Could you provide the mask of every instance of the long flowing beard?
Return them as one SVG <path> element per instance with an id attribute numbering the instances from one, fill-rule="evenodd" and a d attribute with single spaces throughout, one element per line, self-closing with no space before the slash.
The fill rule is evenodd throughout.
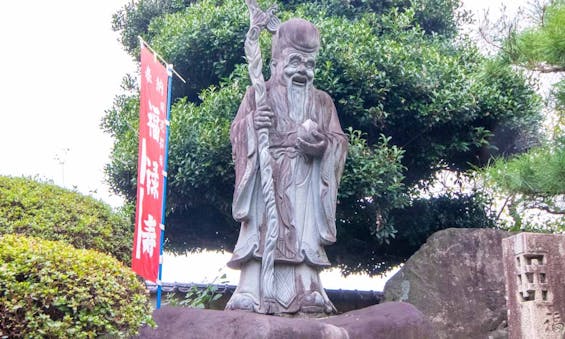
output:
<path id="1" fill-rule="evenodd" d="M 289 107 L 289 115 L 291 119 L 298 123 L 302 123 L 304 119 L 304 115 L 306 111 L 308 95 L 308 90 L 309 86 L 298 86 L 294 85 L 290 80 L 287 86 L 287 94 Z"/>

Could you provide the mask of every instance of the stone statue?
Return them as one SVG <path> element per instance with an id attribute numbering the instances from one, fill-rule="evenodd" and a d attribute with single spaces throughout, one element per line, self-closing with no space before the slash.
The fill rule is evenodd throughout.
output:
<path id="1" fill-rule="evenodd" d="M 315 60 L 320 44 L 320 36 L 316 26 L 302 19 L 292 19 L 280 24 L 271 17 L 272 12 L 265 12 L 250 7 L 252 26 L 247 36 L 246 50 L 253 86 L 248 89 L 232 124 L 230 133 L 236 177 L 232 216 L 241 223 L 239 238 L 228 266 L 241 270 L 240 283 L 225 309 L 239 309 L 270 314 L 302 314 L 318 316 L 335 312 L 335 308 L 324 291 L 319 276 L 321 269 L 330 265 L 323 246 L 336 242 L 335 212 L 338 186 L 344 166 L 348 142 L 340 126 L 334 104 L 328 94 L 313 87 Z M 272 44 L 271 78 L 265 82 L 261 73 L 261 59 L 257 41 L 262 27 L 275 32 Z"/>

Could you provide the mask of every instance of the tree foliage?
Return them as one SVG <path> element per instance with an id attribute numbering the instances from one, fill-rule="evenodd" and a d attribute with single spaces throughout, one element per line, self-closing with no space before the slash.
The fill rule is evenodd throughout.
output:
<path id="1" fill-rule="evenodd" d="M 565 146 L 562 141 L 552 145 L 535 148 L 526 153 L 508 160 L 499 162 L 489 170 L 490 177 L 502 187 L 511 192 L 519 192 L 523 194 L 534 196 L 552 196 L 565 194 Z"/>
<path id="2" fill-rule="evenodd" d="M 309 2 L 281 1 L 279 17 L 284 20 L 294 16 L 306 18 L 318 26 L 322 35 L 322 49 L 317 60 L 315 85 L 330 94 L 335 101 L 342 126 L 349 134 L 350 150 L 340 190 L 337 215 L 339 242 L 328 249 L 331 257 L 346 271 L 363 271 L 374 273 L 387 268 L 392 262 L 389 252 L 393 248 L 406 246 L 398 239 L 400 229 L 424 241 L 424 233 L 418 233 L 416 224 L 404 227 L 394 216 L 409 212 L 414 207 L 409 193 L 413 186 L 430 184 L 438 170 L 464 171 L 482 165 L 494 154 L 507 155 L 520 151 L 537 140 L 539 100 L 523 75 L 506 64 L 484 58 L 469 41 L 455 38 L 457 19 L 454 13 L 458 2 L 453 0 L 375 1 L 354 1 L 326 0 Z M 179 245 L 191 248 L 232 249 L 239 228 L 230 215 L 234 178 L 228 134 L 231 122 L 248 83 L 242 44 L 248 27 L 248 15 L 243 0 L 204 0 L 191 2 L 155 0 L 128 5 L 115 16 L 115 27 L 120 31 L 125 48 L 136 58 L 138 49 L 129 37 L 140 34 L 189 81 L 187 85 L 174 81 L 169 167 L 168 238 Z M 129 86 L 130 91 L 118 96 L 113 107 L 107 111 L 102 127 L 115 138 L 113 157 L 106 170 L 112 187 L 131 201 L 135 201 L 137 101 L 135 86 Z M 268 75 L 270 40 L 265 34 L 261 40 L 265 66 L 264 74 Z M 463 197 L 451 196 L 453 203 L 462 207 L 469 203 Z M 356 261 L 345 259 L 356 255 Z"/>
<path id="3" fill-rule="evenodd" d="M 486 176 L 500 194 L 506 197 L 506 206 L 511 219 L 509 227 L 514 230 L 523 230 L 549 232 L 565 232 L 565 141 L 561 138 L 560 140 L 537 147 L 524 154 L 508 160 L 500 159 L 485 171 Z"/>
<path id="4" fill-rule="evenodd" d="M 0 315 L 0 336 L 10 338 L 94 338 L 104 335 L 125 337 L 137 333 L 141 325 L 153 323 L 151 316 L 151 307 L 145 287 L 132 271 L 112 257 L 93 250 L 80 250 L 60 241 L 51 241 L 21 235 L 5 234 L 0 236 Z"/>
<path id="5" fill-rule="evenodd" d="M 506 195 L 508 211 L 512 219 L 511 228 L 517 230 L 523 229 L 543 231 L 565 231 L 565 149 L 565 81 L 562 77 L 554 85 L 549 98 L 549 109 L 556 118 L 545 142 L 524 154 L 508 159 L 499 159 L 485 172 L 487 177 L 501 193 Z M 565 71 L 565 1 L 555 0 L 546 4 L 539 9 L 540 20 L 538 24 L 520 31 L 512 29 L 500 53 L 506 61 L 528 69 L 544 73 Z M 531 217 L 534 210 L 543 211 Z"/>
<path id="6" fill-rule="evenodd" d="M 114 212 L 110 206 L 95 199 L 51 184 L 38 182 L 28 178 L 23 178 L 0 176 L 0 235 L 15 233 L 38 237 L 49 240 L 62 240 L 77 248 L 94 249 L 112 255 L 128 265 L 131 257 L 131 243 L 133 235 L 131 223 L 127 215 Z"/>
<path id="7" fill-rule="evenodd" d="M 555 0 L 541 8 L 541 22 L 537 25 L 528 28 L 522 31 L 512 30 L 506 42 L 506 46 L 505 51 L 513 63 L 521 65 L 531 69 L 537 69 L 543 71 L 565 71 L 565 28 L 565 1 L 561 0 Z"/>

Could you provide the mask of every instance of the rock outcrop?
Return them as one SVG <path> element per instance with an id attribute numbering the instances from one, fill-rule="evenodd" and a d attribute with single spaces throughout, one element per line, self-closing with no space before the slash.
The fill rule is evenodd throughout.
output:
<path id="1" fill-rule="evenodd" d="M 222 311 L 175 307 L 166 306 L 154 311 L 153 317 L 157 324 L 157 328 L 142 327 L 138 338 L 157 338 L 161 339 L 172 338 L 179 339 L 188 338 L 255 339 L 271 338 L 282 339 L 323 339 L 347 339 L 345 338 L 368 339 L 418 339 L 435 338 L 431 325 L 424 315 L 413 306 L 407 303 L 394 302 L 376 305 L 331 317 L 318 319 L 294 318 L 262 315 L 243 311 Z"/>
<path id="2" fill-rule="evenodd" d="M 505 281 L 503 267 L 501 240 L 513 234 L 508 232 L 491 229 L 458 229 L 452 228 L 435 233 L 427 241 L 385 285 L 384 294 L 385 301 L 404 301 L 412 304 L 429 318 L 437 332 L 438 338 L 482 338 L 499 337 L 500 330 L 506 326 L 507 310 L 505 299 Z"/>

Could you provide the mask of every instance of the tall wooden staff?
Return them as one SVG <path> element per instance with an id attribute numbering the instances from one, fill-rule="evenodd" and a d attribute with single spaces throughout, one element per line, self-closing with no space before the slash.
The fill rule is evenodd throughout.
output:
<path id="1" fill-rule="evenodd" d="M 259 162 L 261 176 L 262 192 L 265 200 L 267 220 L 267 230 L 262 258 L 260 287 L 261 291 L 261 303 L 259 312 L 269 314 L 277 313 L 277 307 L 274 276 L 275 252 L 279 232 L 278 225 L 278 216 L 275 199 L 271 161 L 269 150 L 269 139 L 268 128 L 262 128 L 257 131 Z M 246 0 L 250 16 L 250 28 L 246 36 L 245 45 L 245 52 L 248 63 L 248 69 L 252 84 L 255 90 L 255 99 L 256 109 L 266 106 L 266 86 L 262 71 L 262 58 L 259 43 L 260 32 L 265 29 L 274 34 L 280 23 L 274 14 L 277 6 L 272 6 L 264 13 L 259 7 L 256 0 Z"/>

